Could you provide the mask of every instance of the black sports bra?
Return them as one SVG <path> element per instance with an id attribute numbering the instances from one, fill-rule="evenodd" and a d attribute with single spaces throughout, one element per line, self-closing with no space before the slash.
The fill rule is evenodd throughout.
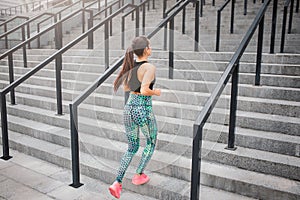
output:
<path id="1" fill-rule="evenodd" d="M 147 63 L 147 61 L 143 61 L 139 62 L 134 61 L 134 67 L 131 74 L 131 78 L 128 83 L 130 90 L 131 91 L 138 92 L 140 93 L 141 86 L 141 82 L 139 81 L 137 76 L 137 72 L 139 68 L 142 64 Z M 152 91 L 153 89 L 153 87 L 155 83 L 155 77 L 154 80 L 150 83 L 149 87 Z"/>

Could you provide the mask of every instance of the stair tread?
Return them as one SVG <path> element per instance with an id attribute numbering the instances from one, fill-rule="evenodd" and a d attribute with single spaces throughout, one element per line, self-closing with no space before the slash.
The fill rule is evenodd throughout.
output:
<path id="1" fill-rule="evenodd" d="M 274 176 L 262 174 L 224 165 L 206 162 L 207 161 L 202 161 L 202 173 L 211 174 L 215 176 L 218 176 L 233 180 L 249 183 L 281 191 L 286 191 L 290 193 L 300 195 L 300 188 L 299 186 L 300 182 Z M 70 154 L 70 149 L 57 145 L 47 142 L 43 141 L 24 135 L 18 134 L 20 133 L 11 132 L 10 135 L 11 140 L 28 146 L 32 146 L 40 151 L 49 152 L 54 155 L 58 157 L 69 158 Z M 169 190 L 173 190 L 173 192 L 175 188 L 178 188 L 174 191 L 183 195 L 188 195 L 189 186 L 186 181 L 170 177 L 169 177 L 153 172 L 150 173 L 151 181 L 147 184 L 153 186 L 165 187 Z M 120 164 L 114 161 L 101 158 L 81 152 L 80 154 L 81 164 L 93 166 L 94 168 L 105 171 L 107 173 L 112 173 L 111 166 L 117 166 Z M 134 173 L 133 167 L 129 167 L 128 173 Z M 172 180 L 172 187 L 168 187 L 165 183 L 170 183 Z M 126 178 L 130 179 L 127 174 Z M 96 161 L 99 159 L 101 162 Z M 284 185 L 281 183 L 285 183 Z"/>
<path id="2" fill-rule="evenodd" d="M 298 167 L 300 166 L 300 162 L 299 158 L 291 156 L 277 154 L 275 153 L 252 149 L 242 147 L 238 147 L 237 151 L 228 151 L 224 149 L 225 144 L 208 141 L 203 141 L 203 148 L 234 155 L 239 156 L 245 157 L 249 157 L 255 159 L 264 160 L 275 163 L 288 165 Z M 49 130 L 51 134 L 55 134 L 55 133 L 59 135 L 64 134 L 67 138 L 70 135 L 69 130 L 51 125 L 39 122 L 35 122 L 31 120 L 27 119 L 20 118 L 15 116 L 9 116 L 9 120 L 25 122 L 31 126 L 44 131 Z M 108 148 L 112 150 L 117 147 L 125 151 L 127 146 L 126 144 L 120 141 L 114 141 L 115 146 L 111 146 L 110 139 L 99 137 L 92 135 L 88 134 L 84 133 L 80 133 L 80 138 L 84 141 L 88 141 L 92 144 L 97 145 L 101 144 L 101 146 Z M 180 160 L 179 164 L 185 163 L 184 167 L 188 168 L 191 164 L 189 159 L 184 157 L 178 157 L 178 155 L 171 153 L 163 152 L 158 150 L 154 158 L 164 162 L 174 163 L 174 160 Z M 101 120 L 97 120 L 84 117 L 80 117 L 79 120 L 80 123 L 97 124 L 102 124 L 100 125 L 109 129 L 120 131 L 120 127 L 114 123 L 108 122 Z M 159 141 L 164 138 L 168 141 L 174 142 L 178 142 L 186 145 L 191 146 L 192 142 L 192 138 L 187 138 L 180 136 L 171 136 L 167 134 L 159 132 L 158 137 Z M 31 112 L 42 113 L 45 115 L 53 115 L 53 113 L 42 109 L 31 108 Z M 65 118 L 69 116 L 67 115 L 62 117 Z M 21 106 L 25 108 L 29 106 L 27 106 Z M 298 141 L 300 139 L 298 136 Z"/>

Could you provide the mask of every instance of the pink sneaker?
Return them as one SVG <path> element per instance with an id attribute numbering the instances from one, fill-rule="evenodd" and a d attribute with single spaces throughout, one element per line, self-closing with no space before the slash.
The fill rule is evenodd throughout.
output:
<path id="1" fill-rule="evenodd" d="M 120 182 L 115 181 L 109 188 L 109 190 L 111 194 L 112 195 L 118 199 L 120 198 L 120 196 L 122 189 L 122 184 L 118 183 Z"/>
<path id="2" fill-rule="evenodd" d="M 142 173 L 141 175 L 137 174 L 135 174 L 132 180 L 132 183 L 135 185 L 141 185 L 147 183 L 150 179 L 146 174 Z"/>

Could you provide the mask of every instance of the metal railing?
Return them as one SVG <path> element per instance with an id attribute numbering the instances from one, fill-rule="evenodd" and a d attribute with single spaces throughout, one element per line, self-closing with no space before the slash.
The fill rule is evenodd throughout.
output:
<path id="1" fill-rule="evenodd" d="M 10 84 L 0 91 L 1 118 L 2 139 L 3 153 L 2 159 L 7 160 L 11 158 L 9 154 L 8 134 L 7 119 L 6 94 L 10 92 L 11 94 L 11 104 L 15 105 L 14 89 L 32 76 L 37 72 L 42 69 L 51 62 L 55 59 L 56 81 L 56 86 L 57 108 L 57 114 L 62 116 L 62 98 L 61 81 L 62 59 L 62 54 L 87 37 L 89 39 L 93 32 L 98 29 L 102 26 L 108 23 L 111 19 L 115 17 L 128 7 L 134 6 L 130 4 L 126 4 L 120 9 L 115 12 L 95 26 L 89 27 L 89 30 L 78 37 L 63 47 L 62 46 L 61 33 L 62 35 L 62 22 L 70 18 L 77 13 L 72 13 L 56 23 L 44 30 L 28 39 L 0 56 L 0 60 L 8 56 L 9 58 L 9 70 Z M 56 46 L 59 50 L 53 54 L 41 63 L 16 80 L 13 80 L 13 66 L 12 57 L 13 53 L 41 35 L 53 29 L 55 27 L 56 41 Z M 86 9 L 82 9 L 77 12 L 80 12 L 81 10 L 90 11 Z M 92 18 L 92 12 L 90 12 L 91 16 Z M 107 24 L 105 27 L 108 28 Z"/>
<path id="2" fill-rule="evenodd" d="M 38 23 L 37 24 L 37 32 L 39 33 L 40 28 L 40 24 L 52 18 L 54 19 L 54 22 L 56 22 L 58 14 L 60 20 L 61 18 L 61 13 L 66 10 L 81 2 L 82 1 L 83 3 L 83 0 L 80 0 L 70 5 L 54 14 L 52 13 L 46 12 L 33 17 L 25 22 L 19 25 L 8 31 L 7 30 L 2 34 L 0 35 L 0 39 L 4 37 L 5 39 L 5 48 L 8 49 L 8 35 L 20 29 L 22 29 L 22 35 L 23 33 L 23 28 L 25 31 L 24 27 L 27 26 L 27 38 L 30 38 L 30 23 L 39 19 L 46 15 L 50 15 L 50 17 L 45 19 Z M 12 19 L 5 22 L 2 24 L 6 27 L 8 23 L 16 18 L 22 18 L 22 16 L 17 16 L 13 18 Z M 39 43 L 40 45 L 40 40 L 38 37 L 38 48 L 40 48 Z M 28 45 L 29 49 L 30 47 L 30 42 Z M 61 4 L 65 2 L 66 1 L 59 3 Z M 95 2 L 97 1 L 99 0 L 95 0 Z M 0 27 L 2 25 L 1 23 Z"/>
<path id="3" fill-rule="evenodd" d="M 176 0 L 176 4 L 175 4 L 170 8 L 168 9 L 170 10 L 166 10 L 167 8 L 167 2 L 168 1 L 164 0 L 163 5 L 163 18 L 166 18 L 168 15 L 170 13 L 180 5 L 184 0 Z M 186 8 L 184 7 L 182 11 L 182 34 L 185 34 L 185 22 L 186 12 Z M 164 38 L 163 49 L 166 50 L 167 50 L 167 24 L 164 28 Z"/>
<path id="4" fill-rule="evenodd" d="M 133 17 L 135 11 L 137 18 L 139 18 L 139 12 L 136 12 L 136 9 L 134 8 L 123 14 L 121 21 L 121 48 L 124 49 L 125 49 L 125 20 L 128 15 L 132 14 Z M 142 28 L 143 36 L 145 33 L 145 25 L 146 9 L 146 5 L 148 2 L 148 11 L 150 8 L 150 2 L 151 0 L 147 0 L 143 1 L 138 5 L 137 6 L 142 9 Z M 155 2 L 156 1 L 152 0 L 153 9 L 155 9 Z M 140 30 L 136 29 L 136 32 Z M 139 25 L 135 25 L 138 27 L 139 27 Z"/>
<path id="5" fill-rule="evenodd" d="M 62 39 L 62 23 L 67 20 L 70 19 L 80 13 L 84 14 L 86 12 L 90 13 L 90 17 L 88 25 L 88 29 L 92 27 L 93 25 L 93 13 L 92 11 L 85 8 L 82 8 L 70 14 L 64 18 L 59 21 L 55 23 L 51 26 L 42 31 L 41 31 L 32 37 L 27 39 L 26 41 L 25 36 L 25 31 L 23 26 L 22 31 L 22 36 L 23 42 L 19 44 L 7 51 L 1 55 L 0 56 L 0 60 L 1 60 L 6 57 L 8 57 L 9 76 L 9 82 L 12 83 L 14 82 L 13 57 L 13 53 L 18 50 L 18 49 L 23 48 L 23 59 L 24 67 L 27 67 L 27 60 L 26 45 L 29 45 L 31 41 L 37 39 L 39 43 L 39 38 L 44 34 L 48 32 L 53 29 L 55 30 L 55 45 L 56 49 L 58 49 L 62 48 L 63 44 Z M 60 90 L 60 85 L 61 84 L 57 84 L 57 111 L 60 116 L 62 113 L 62 106 Z M 59 69 L 61 69 L 61 58 L 57 62 L 56 76 L 57 82 L 58 83 L 60 82 L 60 76 Z M 13 106 L 15 103 L 15 97 L 14 90 L 13 88 L 10 92 L 11 96 L 11 102 Z M 93 35 L 91 33 L 88 38 L 89 49 L 91 44 L 93 39 Z M 56 16 L 54 16 L 54 17 L 56 21 Z M 84 26 L 84 23 L 82 23 L 82 26 Z M 83 31 L 84 33 L 84 29 L 83 27 Z M 116 0 L 119 1 L 121 0 Z"/>
<path id="6" fill-rule="evenodd" d="M 91 85 L 79 96 L 71 103 L 69 104 L 70 112 L 71 147 L 72 155 L 72 172 L 73 182 L 71 185 L 74 187 L 79 187 L 83 184 L 80 183 L 79 156 L 78 131 L 78 106 L 103 83 L 121 66 L 124 58 L 124 56 L 120 57 L 109 69 L 105 71 L 103 75 L 101 76 Z M 150 39 L 160 30 L 167 24 L 169 23 L 170 31 L 170 39 L 169 46 L 170 44 L 169 53 L 169 63 L 173 63 L 173 59 L 174 59 L 173 55 L 174 39 L 174 17 L 184 8 L 191 2 L 195 2 L 191 0 L 185 0 L 178 7 L 159 23 L 155 29 L 150 33 L 146 36 Z M 195 16 L 199 18 L 199 12 L 195 12 Z M 169 74 L 173 72 L 173 68 L 169 68 Z M 199 5 L 199 1 L 197 1 L 197 5 Z M 196 11 L 200 11 L 197 8 Z"/>
<path id="7" fill-rule="evenodd" d="M 30 19 L 21 24 L 10 30 L 0 35 L 0 39 L 5 38 L 5 48 L 8 49 L 8 36 L 13 33 L 20 29 L 21 29 L 22 33 L 22 36 L 25 34 L 25 25 L 27 28 L 27 38 L 30 38 L 30 23 L 39 19 L 45 16 L 46 15 L 50 15 L 50 16 L 55 18 L 55 16 L 54 14 L 45 12 Z M 29 49 L 30 48 L 30 44 L 28 44 Z M 24 40 L 23 36 L 22 38 L 23 42 Z"/>
<path id="8" fill-rule="evenodd" d="M 220 37 L 221 21 L 221 13 L 229 3 L 231 1 L 231 7 L 230 24 L 230 33 L 232 34 L 234 31 L 234 20 L 235 14 L 234 16 L 235 8 L 235 0 L 230 0 L 226 0 L 223 4 L 217 11 L 217 23 L 216 40 L 216 51 L 219 51 L 220 45 Z"/>
<path id="9" fill-rule="evenodd" d="M 87 5 L 85 5 L 85 1 L 84 0 L 80 0 L 62 9 L 56 13 L 55 12 L 55 17 L 54 24 L 57 20 L 61 20 L 62 16 L 62 12 L 63 12 L 71 8 L 72 8 L 78 4 L 82 4 L 82 9 L 87 9 L 92 6 L 98 3 L 98 9 L 100 9 L 100 0 L 95 0 L 91 3 Z M 37 24 L 37 33 L 39 33 L 41 29 L 41 24 L 47 21 L 53 17 L 50 17 L 43 20 L 38 23 Z M 85 16 L 86 15 L 82 14 L 82 31 L 85 32 Z M 40 48 L 40 37 L 38 37 L 37 40 L 37 48 Z"/>
<path id="10" fill-rule="evenodd" d="M 280 53 L 283 53 L 284 51 L 285 41 L 286 29 L 287 17 L 288 7 L 290 6 L 289 20 L 288 29 L 288 34 L 291 34 L 292 24 L 294 8 L 294 0 L 286 0 L 284 4 L 283 17 L 282 27 L 281 42 L 280 49 Z M 299 0 L 297 1 L 299 2 Z M 298 4 L 299 7 L 299 3 Z"/>
<path id="11" fill-rule="evenodd" d="M 5 8 L 0 10 L 0 15 L 14 15 L 19 13 L 23 13 L 31 11 L 35 11 L 37 10 L 41 11 L 43 7 L 44 8 L 49 9 L 51 6 L 50 7 L 51 2 L 51 0 L 49 4 L 49 0 L 41 0 L 39 1 L 35 1 L 28 3 L 15 6 L 9 7 L 10 8 Z M 66 1 L 58 3 L 54 5 L 51 5 L 54 6 L 64 5 L 65 2 L 69 2 L 69 0 L 64 0 Z M 32 6 L 31 7 L 31 8 L 28 7 Z M 12 12 L 13 11 L 15 12 Z"/>
<path id="12" fill-rule="evenodd" d="M 235 129 L 236 117 L 237 103 L 238 85 L 239 67 L 239 63 L 240 59 L 258 27 L 258 46 L 257 51 L 256 74 L 256 78 L 255 82 L 259 82 L 262 47 L 263 40 L 264 20 L 264 16 L 269 4 L 271 0 L 267 0 L 262 6 L 243 39 L 230 61 L 216 86 L 208 100 L 206 102 L 200 113 L 197 117 L 193 126 L 193 147 L 192 154 L 191 193 L 191 200 L 199 200 L 200 190 L 201 155 L 201 151 L 203 135 L 203 130 L 204 126 L 217 102 L 219 98 L 227 84 L 232 75 L 231 92 L 230 114 L 229 123 L 229 129 L 228 144 L 226 149 L 231 150 L 235 150 Z"/>
<path id="13" fill-rule="evenodd" d="M 27 67 L 27 62 L 26 45 L 27 45 L 31 44 L 29 43 L 34 40 L 53 29 L 55 30 L 55 45 L 57 49 L 63 48 L 62 47 L 62 23 L 67 20 L 71 18 L 84 11 L 90 13 L 90 17 L 92 17 L 92 11 L 85 9 L 80 9 L 70 14 L 61 20 L 55 23 L 54 24 L 31 37 L 26 40 L 24 38 L 24 25 L 22 29 L 23 37 L 24 41 L 21 43 L 12 48 L 1 55 L 0 56 L 0 60 L 8 56 L 10 84 L 14 82 L 13 61 L 13 53 L 18 50 L 18 49 L 23 48 L 23 55 L 24 67 Z M 11 93 L 11 100 L 12 104 L 15 104 L 15 98 L 14 91 L 12 88 Z M 59 103 L 58 104 L 58 114 L 62 114 L 61 102 Z M 59 65 L 58 68 L 60 68 Z"/>

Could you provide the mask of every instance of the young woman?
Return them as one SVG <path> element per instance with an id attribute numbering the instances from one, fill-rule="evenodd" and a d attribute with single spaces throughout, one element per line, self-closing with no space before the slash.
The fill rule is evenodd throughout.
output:
<path id="1" fill-rule="evenodd" d="M 156 69 L 154 65 L 148 63 L 148 58 L 151 54 L 151 49 L 149 40 L 143 36 L 139 36 L 134 39 L 131 46 L 127 49 L 122 68 L 114 83 L 114 90 L 117 91 L 120 86 L 123 85 L 125 91 L 130 91 L 130 95 L 124 108 L 124 122 L 126 134 L 128 141 L 128 149 L 122 157 L 119 170 L 118 169 L 116 180 L 109 188 L 110 193 L 116 198 L 120 198 L 120 194 L 122 189 L 122 180 L 129 165 L 133 157 L 139 148 L 139 128 L 142 132 L 145 135 L 147 142 L 146 146 L 143 152 L 141 160 L 132 181 L 133 184 L 140 185 L 147 183 L 150 178 L 145 174 L 143 172 L 154 151 L 157 137 L 157 127 L 155 117 L 152 110 L 152 96 L 155 95 L 160 96 L 162 90 L 158 89 L 152 89 L 155 82 L 155 73 Z M 134 60 L 134 54 L 137 56 L 136 60 Z"/>

